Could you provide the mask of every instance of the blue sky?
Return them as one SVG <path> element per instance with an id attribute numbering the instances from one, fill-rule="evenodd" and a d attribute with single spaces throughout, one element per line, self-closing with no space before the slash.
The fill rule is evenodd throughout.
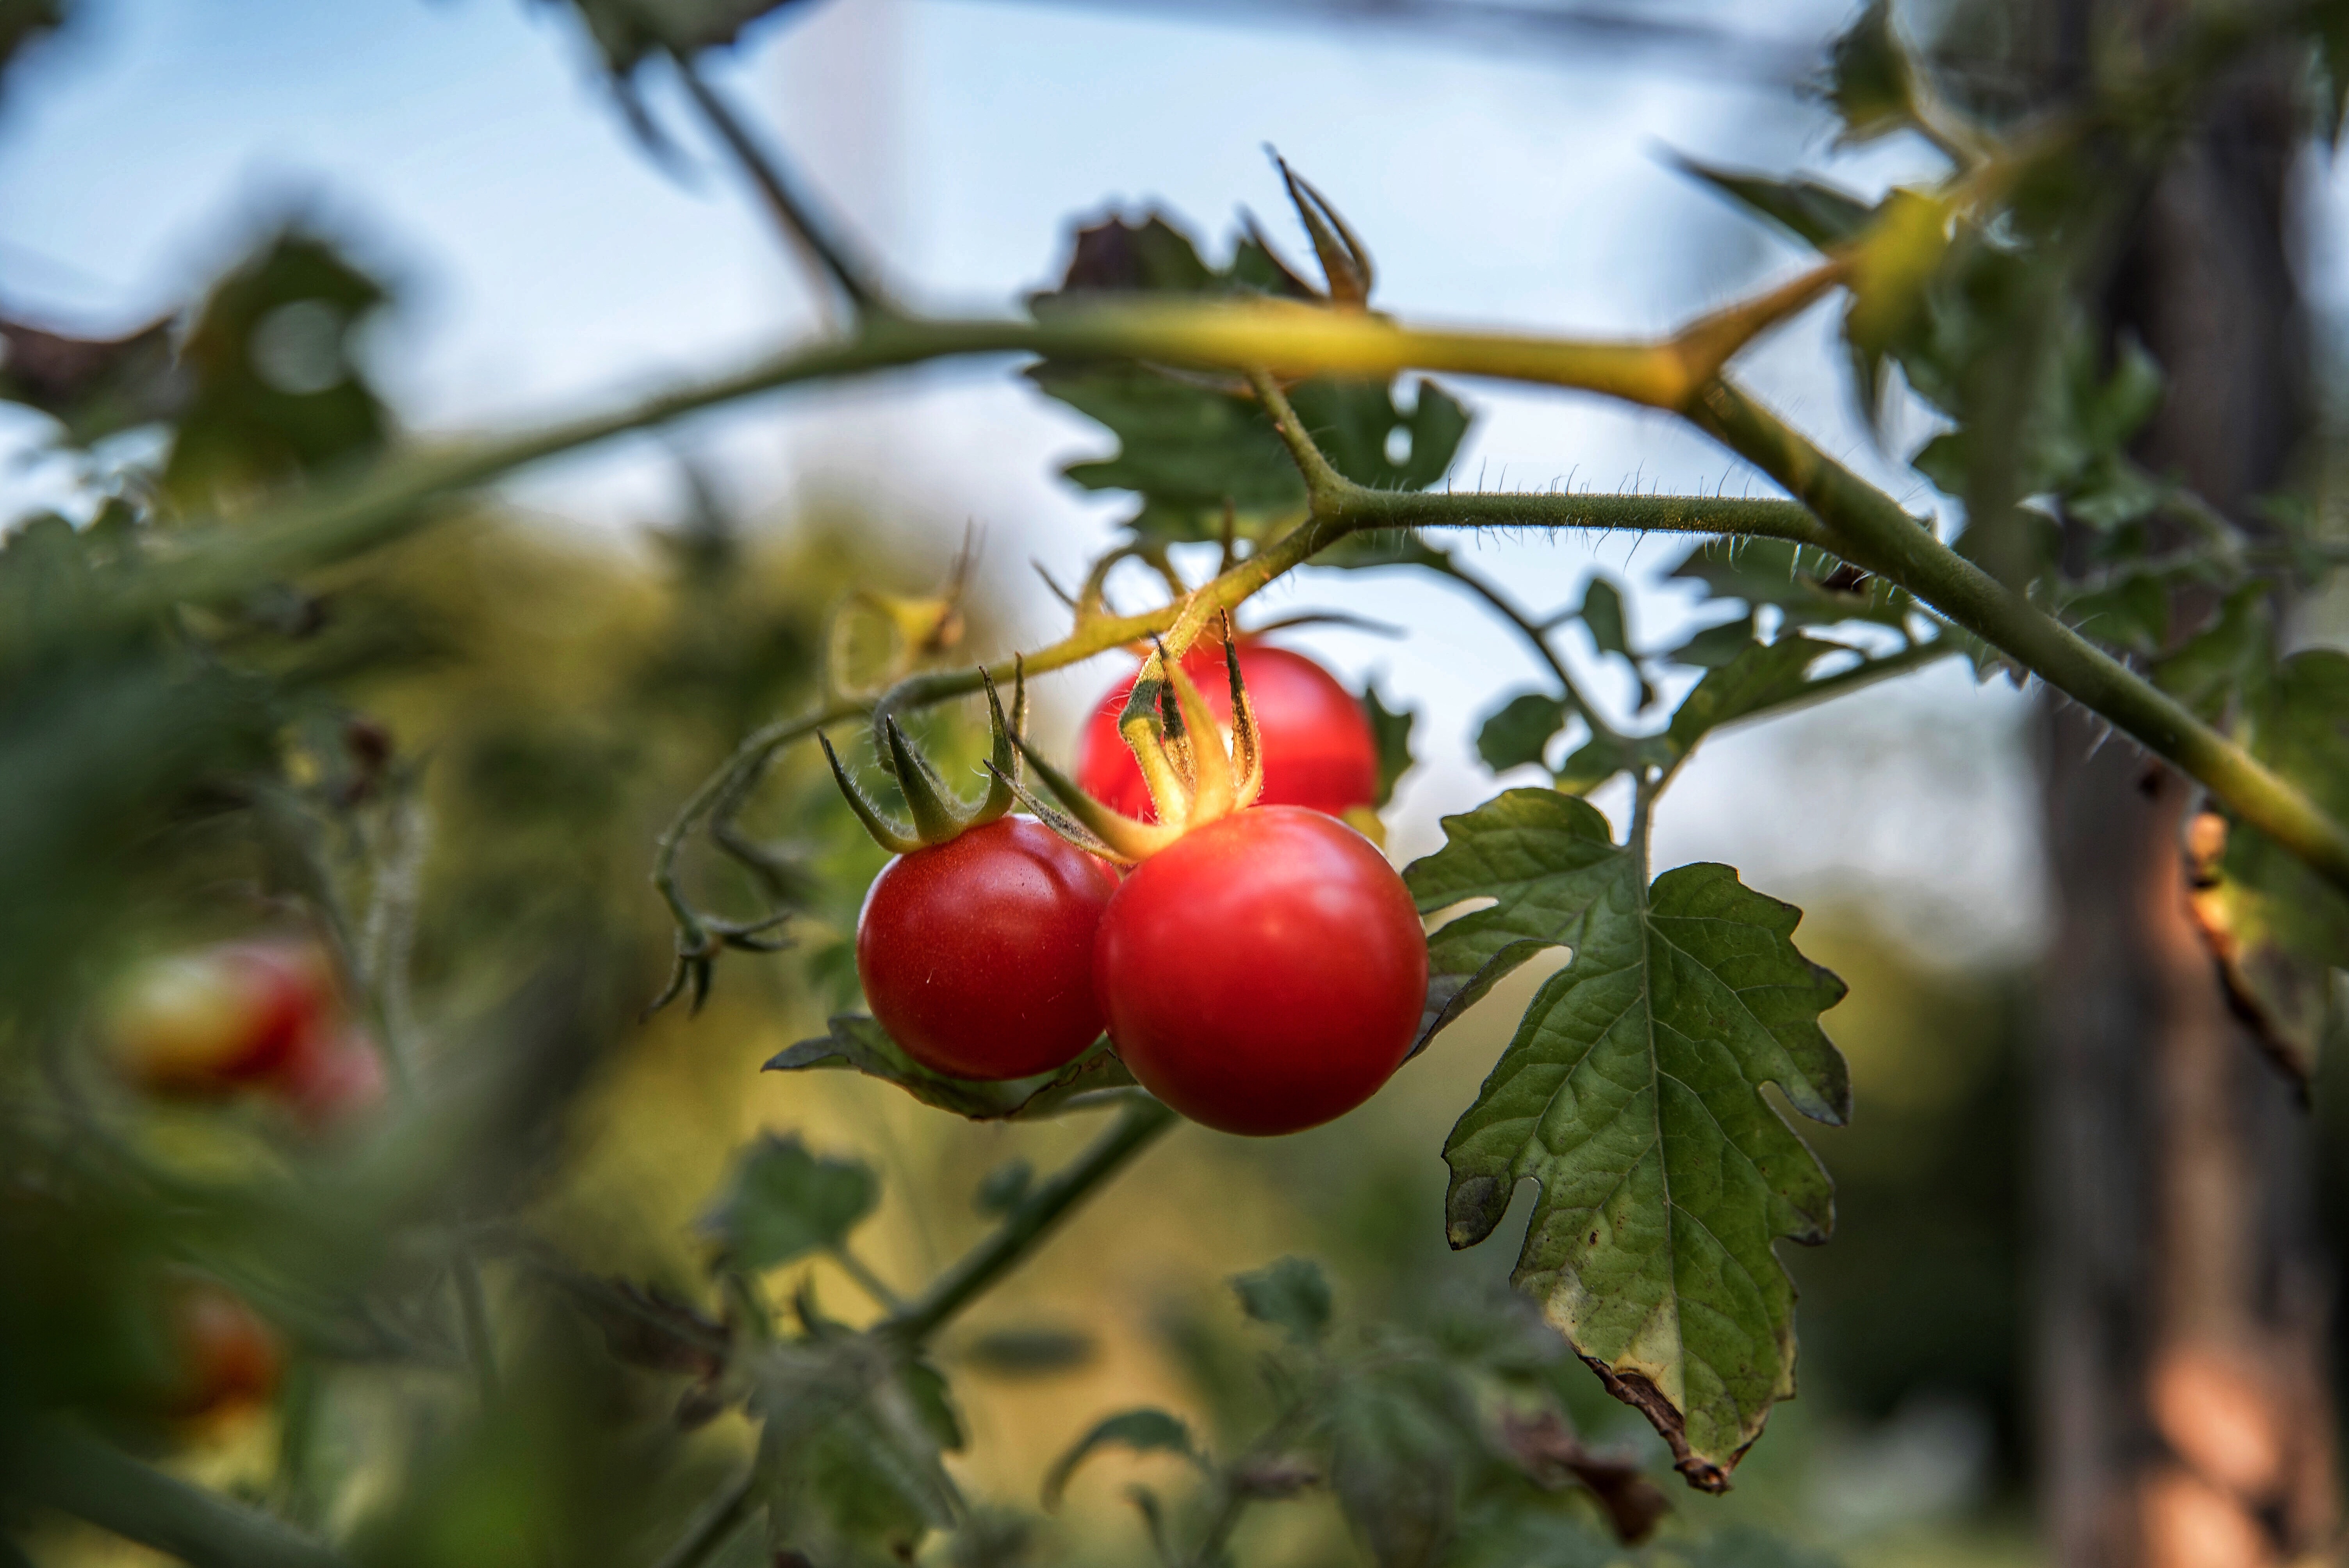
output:
<path id="1" fill-rule="evenodd" d="M 1661 330 L 1801 260 L 1671 170 L 1668 151 L 1768 170 L 1826 165 L 1863 189 L 1930 170 L 1913 145 L 1830 160 L 1826 118 L 1779 84 L 1663 75 L 1617 55 L 1451 50 L 1413 37 L 1245 29 L 972 0 L 832 0 L 759 26 L 719 73 L 867 235 L 912 296 L 932 305 L 1001 311 L 1052 273 L 1072 219 L 1161 204 L 1223 243 L 1244 204 L 1302 253 L 1262 147 L 1271 141 L 1330 194 L 1372 245 L 1385 307 L 1414 316 L 1619 334 Z M 812 327 L 809 297 L 771 234 L 657 80 L 650 96 L 697 160 L 689 186 L 655 169 L 625 134 L 562 11 L 526 0 L 88 0 L 80 24 L 14 76 L 0 110 L 0 309 L 74 327 L 118 329 L 180 304 L 274 215 L 305 211 L 402 284 L 403 304 L 369 350 L 405 420 L 424 432 L 502 426 L 572 410 L 749 357 Z M 1837 709 L 1710 747 L 1663 817 L 1661 855 L 1734 859 L 1773 891 L 1858 876 L 1862 861 L 1928 882 L 1997 942 L 2028 934 L 2034 900 L 1998 892 L 2029 881 L 2028 804 L 2013 768 L 1979 774 L 2016 708 L 1946 670 L 1884 710 Z M 682 437 L 755 506 L 816 486 L 866 493 L 917 541 L 987 525 L 991 578 L 1015 603 L 1023 640 L 1052 636 L 1052 609 L 1025 573 L 1031 556 L 1070 577 L 1107 536 L 1116 506 L 1073 493 L 1053 475 L 1103 438 L 991 365 L 948 367 L 768 402 L 696 424 Z M 1404 643 L 1328 631 L 1305 639 L 1325 659 L 1420 704 L 1426 762 L 1404 799 L 1403 843 L 1423 848 L 1437 813 L 1474 803 L 1474 717 L 1535 674 L 1526 655 L 1437 587 L 1371 579 L 1309 578 L 1281 595 L 1287 608 L 1338 603 L 1412 629 Z M 1496 487 L 1744 486 L 1750 480 L 1717 449 L 1660 420 L 1574 395 L 1464 387 L 1480 418 L 1458 473 Z M 638 441 L 526 474 L 510 493 L 562 523 L 626 538 L 678 505 L 673 464 L 658 442 Z M 1836 451 L 1920 507 L 1933 498 L 1853 421 L 1820 311 L 1752 356 L 1750 377 Z M 1480 545 L 1480 559 L 1541 609 L 1574 602 L 1594 563 L 1645 583 L 1678 552 L 1621 540 Z M 1723 10 L 1725 24 L 1824 40 L 1843 18 L 1834 0 Z M 1661 645 L 1687 620 L 1688 595 L 1647 585 L 1634 601 L 1642 640 Z M 1842 801 L 1833 839 L 1756 826 L 1751 802 L 1777 792 L 1785 820 L 1815 820 L 1823 792 Z M 42 470 L 0 466 L 0 513 L 41 494 Z M 1929 767 L 1902 735 L 1983 737 Z M 2320 222 L 2313 283 L 2333 293 L 2330 222 Z M 18 419 L 0 425 L 0 464 L 38 435 Z M 2341 204 L 2331 180 L 2312 205 L 2321 221 Z"/>

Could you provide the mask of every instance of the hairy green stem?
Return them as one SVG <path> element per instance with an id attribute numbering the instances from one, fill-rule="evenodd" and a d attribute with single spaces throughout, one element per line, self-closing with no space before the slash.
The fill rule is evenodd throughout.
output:
<path id="1" fill-rule="evenodd" d="M 200 1568 L 351 1568 L 341 1553 L 271 1517 L 144 1464 L 71 1424 L 45 1418 L 19 1428 L 5 1439 L 6 1483 L 19 1501 L 55 1509 Z"/>
<path id="2" fill-rule="evenodd" d="M 1900 585 L 1957 624 L 2002 650 L 2051 686 L 2084 705 L 2204 784 L 2234 812 L 2339 886 L 2349 890 L 2349 831 L 2315 806 L 2305 794 L 2147 681 L 1943 544 L 1892 500 L 1836 462 L 1760 404 L 1726 381 L 1715 381 L 1689 410 L 1693 421 L 1776 480 L 1814 511 L 1834 533 L 1833 552 Z"/>
<path id="3" fill-rule="evenodd" d="M 1071 1163 L 1024 1198 L 996 1231 L 942 1274 L 918 1299 L 885 1321 L 879 1330 L 910 1345 L 923 1341 L 1023 1259 L 1077 1204 L 1174 1126 L 1179 1119 L 1174 1111 L 1157 1100 L 1145 1099 L 1127 1103 L 1115 1123 Z"/>
<path id="4" fill-rule="evenodd" d="M 913 318 L 874 314 L 843 336 L 791 347 L 741 369 L 597 413 L 494 440 L 459 443 L 382 459 L 351 477 L 240 520 L 233 528 L 191 523 L 176 555 L 129 582 L 112 606 L 125 620 L 150 616 L 178 602 L 232 599 L 254 583 L 329 562 L 412 531 L 433 508 L 509 472 L 628 433 L 658 427 L 715 407 L 798 386 L 957 356 L 1016 354 L 1134 359 L 1227 370 L 1264 367 L 1276 373 L 1391 376 L 1410 368 L 1578 387 L 1658 407 L 1677 407 L 1698 384 L 1715 346 L 1692 357 L 1678 342 L 1598 342 L 1503 334 L 1411 329 L 1383 318 L 1279 303 L 1150 301 L 1061 306 L 1041 321 Z"/>

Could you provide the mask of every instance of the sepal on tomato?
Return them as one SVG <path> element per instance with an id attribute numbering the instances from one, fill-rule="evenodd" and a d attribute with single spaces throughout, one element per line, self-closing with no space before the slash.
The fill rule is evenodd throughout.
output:
<path id="1" fill-rule="evenodd" d="M 1082 849 L 1124 864 L 1133 864 L 1167 847 L 1187 832 L 1251 805 L 1262 792 L 1262 752 L 1226 618 L 1226 657 L 1234 716 L 1232 737 L 1227 744 L 1195 682 L 1160 644 L 1137 679 L 1122 729 L 1140 765 L 1158 820 L 1150 824 L 1127 816 L 1092 797 L 1020 740 L 1019 747 L 1038 778 L 1068 814 L 1052 811 L 1023 789 L 1016 790 L 1040 820 Z"/>
<path id="2" fill-rule="evenodd" d="M 910 829 L 895 822 L 854 783 L 827 737 L 818 732 L 819 742 L 846 801 L 874 841 L 893 853 L 905 854 L 951 841 L 971 829 L 1001 819 L 1019 797 L 1017 778 L 1027 712 L 1023 666 L 1015 660 L 1015 688 L 1010 717 L 1007 718 L 996 686 L 983 666 L 980 673 L 990 713 L 993 748 L 988 766 L 990 780 L 988 792 L 975 808 L 962 807 L 934 765 L 905 732 L 894 716 L 884 715 L 876 738 L 882 759 L 897 779 L 914 820 Z"/>

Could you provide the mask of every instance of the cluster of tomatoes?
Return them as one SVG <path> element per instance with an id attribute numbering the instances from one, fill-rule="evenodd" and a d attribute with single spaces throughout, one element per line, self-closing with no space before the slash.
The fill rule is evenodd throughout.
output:
<path id="1" fill-rule="evenodd" d="M 271 937 L 214 945 L 150 960 L 128 975 L 108 1019 L 117 1059 L 131 1080 L 151 1094 L 173 1099 L 218 1099 L 243 1092 L 262 1093 L 287 1106 L 305 1126 L 318 1131 L 339 1125 L 380 1101 L 386 1090 L 382 1059 L 372 1041 L 347 1017 L 327 958 L 313 942 Z"/>
<path id="2" fill-rule="evenodd" d="M 1417 1032 L 1426 988 L 1426 948 L 1413 899 L 1380 850 L 1340 817 L 1373 802 L 1380 771 L 1375 742 L 1359 702 L 1320 666 L 1296 653 L 1242 640 L 1236 651 L 1261 757 L 1262 787 L 1255 803 L 1200 823 L 1123 871 L 1027 817 L 1007 815 L 892 861 L 869 890 L 856 934 L 858 968 L 873 1014 L 906 1051 L 932 1070 L 969 1078 L 1011 1078 L 1049 1071 L 1072 1060 L 1106 1031 L 1130 1072 L 1160 1099 L 1193 1120 L 1232 1133 L 1275 1136 L 1321 1124 L 1367 1100 L 1402 1064 Z M 1153 815 L 1142 768 L 1117 727 L 1131 680 L 1093 714 L 1081 738 L 1077 783 L 1093 800 L 1145 821 Z M 1223 732 L 1235 727 L 1222 643 L 1201 643 L 1183 664 Z"/>

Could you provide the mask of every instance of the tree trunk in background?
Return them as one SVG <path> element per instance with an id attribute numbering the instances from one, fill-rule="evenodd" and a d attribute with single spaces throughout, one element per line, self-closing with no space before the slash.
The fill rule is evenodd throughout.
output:
<path id="1" fill-rule="evenodd" d="M 2037 1136 L 2039 1430 L 2046 1520 L 2060 1568 L 2242 1568 L 2289 1562 L 2329 1541 L 2335 1511 L 2334 1427 L 2327 1351 L 2331 1282 L 2314 1208 L 2312 1127 L 2294 1093 L 2232 1016 L 2187 912 L 2180 841 L 2189 786 L 2080 712 L 2056 702 L 2043 722 L 2046 828 L 2058 914 L 2044 1001 Z M 2306 324 L 2290 265 L 2289 170 L 2302 142 L 2289 74 L 2271 68 L 2233 87 L 2153 191 L 2106 297 L 2110 329 L 2137 335 L 2166 367 L 2170 393 L 2138 450 L 2155 473 L 2175 473 L 2238 520 L 2259 493 L 2280 485 L 2308 422 Z M 2089 0 L 2055 0 L 2076 51 Z M 2139 19 L 2155 7 L 2122 0 Z"/>

